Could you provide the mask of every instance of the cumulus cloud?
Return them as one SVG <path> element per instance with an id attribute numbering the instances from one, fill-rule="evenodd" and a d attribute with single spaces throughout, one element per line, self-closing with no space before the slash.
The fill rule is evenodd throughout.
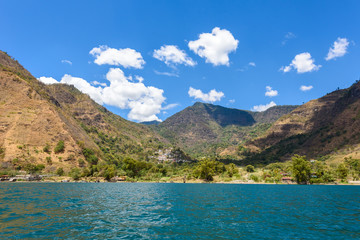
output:
<path id="1" fill-rule="evenodd" d="M 51 77 L 47 77 L 44 76 L 37 78 L 39 81 L 44 82 L 42 83 L 49 85 L 47 84 L 52 84 L 59 83 L 57 80 Z"/>
<path id="2" fill-rule="evenodd" d="M 272 97 L 276 96 L 278 95 L 278 91 L 277 90 L 273 90 L 272 87 L 268 86 L 266 86 L 266 89 L 265 96 Z"/>
<path id="3" fill-rule="evenodd" d="M 103 89 L 103 100 L 106 104 L 118 107 L 122 109 L 130 109 L 128 116 L 130 120 L 146 121 L 150 121 L 155 120 L 159 121 L 161 120 L 155 115 L 158 114 L 162 108 L 162 104 L 165 100 L 163 93 L 164 91 L 155 87 L 149 86 L 145 86 L 141 78 L 137 77 L 138 82 L 132 82 L 130 77 L 126 77 L 121 69 L 117 68 L 111 68 L 105 77 L 110 81 L 110 86 Z"/>
<path id="4" fill-rule="evenodd" d="M 334 43 L 332 47 L 330 47 L 329 51 L 326 58 L 325 58 L 327 61 L 332 59 L 336 59 L 336 58 L 344 56 L 347 52 L 347 48 L 349 44 L 348 40 L 345 38 L 337 38 L 337 39 Z"/>
<path id="5" fill-rule="evenodd" d="M 105 87 L 108 85 L 106 83 L 102 83 L 97 81 L 92 81 L 91 84 L 95 86 L 101 86 Z"/>
<path id="6" fill-rule="evenodd" d="M 295 56 L 290 65 L 286 66 L 282 66 L 280 69 L 280 71 L 287 72 L 291 71 L 292 69 L 296 69 L 297 71 L 297 73 L 302 73 L 316 71 L 322 66 L 320 65 L 315 65 L 314 62 L 315 61 L 308 52 L 304 52 Z"/>
<path id="7" fill-rule="evenodd" d="M 153 55 L 153 57 L 161 61 L 165 62 L 166 65 L 170 66 L 179 64 L 183 64 L 189 66 L 195 66 L 197 62 L 193 61 L 190 57 L 189 58 L 185 52 L 185 51 L 179 49 L 177 46 L 173 45 L 165 45 L 160 48 L 161 49 L 154 50 Z"/>
<path id="8" fill-rule="evenodd" d="M 179 77 L 179 75 L 175 73 L 167 72 L 162 72 L 155 70 L 154 69 L 154 73 L 158 75 L 162 75 L 172 77 Z"/>
<path id="9" fill-rule="evenodd" d="M 95 57 L 94 63 L 98 64 L 99 65 L 103 65 L 105 64 L 117 66 L 122 66 L 126 68 L 131 68 L 141 69 L 145 63 L 145 62 L 142 57 L 141 53 L 138 52 L 133 49 L 128 48 L 122 49 L 109 48 L 108 46 L 102 46 L 96 47 L 92 49 L 89 53 Z"/>
<path id="10" fill-rule="evenodd" d="M 301 91 L 308 91 L 312 89 L 314 87 L 311 85 L 308 86 L 302 85 L 300 88 Z"/>
<path id="11" fill-rule="evenodd" d="M 257 65 L 253 62 L 249 62 L 249 64 L 247 65 L 254 67 Z"/>
<path id="12" fill-rule="evenodd" d="M 72 65 L 72 62 L 68 60 L 61 60 L 62 63 L 66 63 L 67 64 Z"/>
<path id="13" fill-rule="evenodd" d="M 218 101 L 220 101 L 223 96 L 224 98 L 224 93 L 220 91 L 219 92 L 214 89 L 212 90 L 208 93 L 203 93 L 201 90 L 190 87 L 188 92 L 189 96 L 194 98 L 196 99 L 200 99 L 206 102 L 210 102 L 212 103 Z"/>
<path id="14" fill-rule="evenodd" d="M 61 83 L 67 84 L 69 85 L 73 85 L 79 90 L 84 93 L 89 95 L 93 100 L 99 104 L 103 105 L 102 95 L 103 89 L 100 87 L 95 87 L 91 85 L 84 79 L 76 77 L 72 77 L 71 75 L 65 74 L 62 78 L 60 82 Z"/>
<path id="15" fill-rule="evenodd" d="M 199 39 L 188 43 L 188 47 L 198 55 L 203 58 L 205 58 L 207 63 L 211 63 L 215 66 L 222 65 L 229 65 L 229 54 L 237 49 L 238 43 L 239 41 L 235 39 L 233 35 L 228 30 L 215 27 L 211 33 L 203 33 L 199 35 Z"/>
<path id="16" fill-rule="evenodd" d="M 272 101 L 270 103 L 263 105 L 258 105 L 254 106 L 251 110 L 252 111 L 260 112 L 265 111 L 270 108 L 277 105 L 276 104 L 276 103 Z"/>
<path id="17" fill-rule="evenodd" d="M 102 105 L 105 104 L 117 107 L 123 109 L 130 109 L 128 116 L 129 120 L 144 121 L 154 121 L 152 120 L 162 121 L 155 115 L 159 114 L 162 109 L 162 105 L 166 98 L 163 96 L 164 90 L 151 86 L 145 86 L 143 82 L 143 77 L 135 76 L 137 82 L 133 81 L 131 76 L 127 77 L 120 68 L 111 68 L 105 77 L 111 84 L 108 86 L 102 84 L 98 87 L 92 86 L 89 82 L 84 79 L 65 74 L 60 82 L 59 82 L 52 78 L 41 77 L 39 80 L 44 82 L 61 83 L 73 85 L 82 92 L 89 95 L 93 100 Z M 170 109 L 175 106 L 170 104 L 164 108 Z M 99 82 L 94 81 L 93 84 Z"/>

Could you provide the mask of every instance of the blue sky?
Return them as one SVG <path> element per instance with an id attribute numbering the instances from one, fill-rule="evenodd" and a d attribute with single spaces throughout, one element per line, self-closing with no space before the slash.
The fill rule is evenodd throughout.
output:
<path id="1" fill-rule="evenodd" d="M 27 68 L 35 77 L 48 82 L 55 81 L 74 85 L 110 110 L 129 120 L 140 121 L 159 119 L 163 120 L 197 101 L 208 102 L 228 107 L 249 110 L 265 110 L 264 106 L 298 104 L 320 97 L 336 89 L 349 87 L 354 81 L 360 78 L 359 64 L 360 48 L 360 19 L 358 15 L 360 8 L 360 1 L 170 1 L 8 1 L 0 0 L 0 49 L 7 52 Z"/>

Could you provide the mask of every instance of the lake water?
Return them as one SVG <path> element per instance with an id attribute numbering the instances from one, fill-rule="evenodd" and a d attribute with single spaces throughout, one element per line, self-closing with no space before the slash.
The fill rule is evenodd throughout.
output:
<path id="1" fill-rule="evenodd" d="M 360 186 L 308 186 L 286 185 L 247 185 L 225 184 L 180 184 L 158 183 L 0 183 L 0 239 L 196 239 L 360 239 Z"/>

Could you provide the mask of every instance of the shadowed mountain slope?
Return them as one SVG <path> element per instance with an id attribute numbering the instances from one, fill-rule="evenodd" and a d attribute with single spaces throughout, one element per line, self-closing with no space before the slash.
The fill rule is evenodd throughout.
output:
<path id="1" fill-rule="evenodd" d="M 194 156 L 209 155 L 231 155 L 234 150 L 225 150 L 230 146 L 236 146 L 241 143 L 260 135 L 270 126 L 270 124 L 283 115 L 288 113 L 296 107 L 294 106 L 276 106 L 264 112 L 253 112 L 235 109 L 227 108 L 215 105 L 197 102 L 192 106 L 188 107 L 165 120 L 165 121 L 154 127 L 160 134 L 174 144 L 179 146 Z"/>

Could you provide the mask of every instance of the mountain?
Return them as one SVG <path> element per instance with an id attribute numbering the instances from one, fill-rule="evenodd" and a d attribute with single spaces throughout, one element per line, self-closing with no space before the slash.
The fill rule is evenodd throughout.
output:
<path id="1" fill-rule="evenodd" d="M 160 121 L 154 120 L 152 121 L 148 121 L 140 122 L 140 124 L 147 125 L 157 125 L 161 123 Z"/>
<path id="2" fill-rule="evenodd" d="M 100 161 L 115 162 L 126 156 L 130 156 L 139 159 L 144 159 L 153 154 L 154 151 L 168 142 L 146 126 L 128 121 L 110 112 L 90 99 L 88 95 L 82 93 L 73 86 L 59 84 L 45 85 L 35 78 L 15 60 L 0 50 L 0 162 L 4 165 L 15 165 L 20 168 L 30 164 L 43 164 L 50 171 L 60 167 L 68 169 L 82 165 L 89 165 L 89 161 Z"/>
<path id="3" fill-rule="evenodd" d="M 290 113 L 279 118 L 267 131 L 263 136 L 247 143 L 246 147 L 255 151 L 256 153 L 245 160 L 248 162 L 253 162 L 266 163 L 289 159 L 294 154 L 308 155 L 308 157 L 320 159 L 349 150 L 357 148 L 360 142 L 360 82 L 358 81 L 347 89 L 337 90 L 322 97 L 308 102 L 298 107 Z M 356 156 L 360 156 L 359 154 L 355 154 L 356 151 L 352 151 Z"/>
<path id="4" fill-rule="evenodd" d="M 175 145 L 179 146 L 194 157 L 209 155 L 217 155 L 224 156 L 233 154 L 237 145 L 255 137 L 259 136 L 276 120 L 283 115 L 288 113 L 297 107 L 295 106 L 276 106 L 263 112 L 254 112 L 235 109 L 209 104 L 197 102 L 192 106 L 186 108 L 170 117 L 158 125 L 153 127 L 158 133 Z"/>

